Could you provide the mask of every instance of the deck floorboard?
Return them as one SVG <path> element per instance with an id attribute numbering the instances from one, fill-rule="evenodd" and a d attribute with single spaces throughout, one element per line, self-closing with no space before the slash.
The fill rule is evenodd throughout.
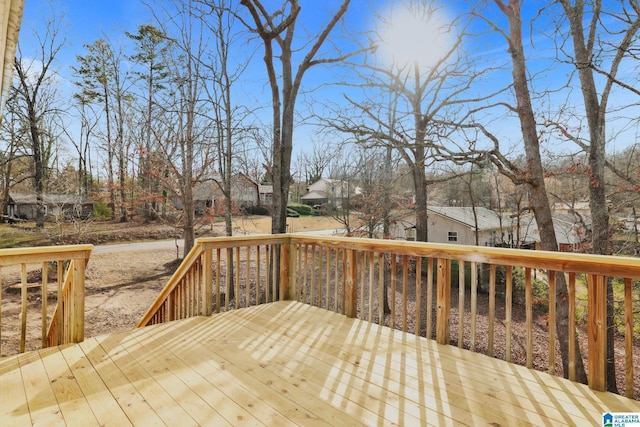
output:
<path id="1" fill-rule="evenodd" d="M 80 344 L 40 350 L 0 360 L 0 426 L 44 425 L 48 426 L 249 425 L 305 426 L 366 425 L 491 425 L 495 426 L 600 425 L 603 412 L 640 412 L 640 403 L 617 395 L 592 391 L 586 386 L 489 357 L 344 316 L 296 302 L 280 302 L 203 317 L 199 317 L 88 339 Z"/>

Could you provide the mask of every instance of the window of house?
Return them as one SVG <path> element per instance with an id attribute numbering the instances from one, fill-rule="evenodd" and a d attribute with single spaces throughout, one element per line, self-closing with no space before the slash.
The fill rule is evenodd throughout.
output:
<path id="1" fill-rule="evenodd" d="M 454 231 L 450 231 L 449 233 L 448 231 L 448 241 L 451 242 L 457 242 L 458 240 L 458 233 Z"/>

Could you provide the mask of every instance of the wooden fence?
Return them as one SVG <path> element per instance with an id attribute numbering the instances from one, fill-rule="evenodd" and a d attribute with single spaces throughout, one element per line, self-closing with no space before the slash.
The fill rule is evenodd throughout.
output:
<path id="1" fill-rule="evenodd" d="M 567 317 L 566 327 L 570 337 L 587 335 L 585 348 L 580 348 L 581 340 L 569 339 L 567 343 L 569 378 L 575 380 L 577 355 L 580 350 L 586 363 L 590 388 L 598 390 L 606 389 L 606 284 L 616 285 L 615 304 L 620 326 L 616 334 L 616 357 L 621 357 L 626 379 L 621 386 L 628 397 L 633 397 L 634 382 L 633 349 L 633 331 L 640 329 L 640 320 L 633 315 L 639 304 L 635 281 L 640 278 L 640 260 L 634 258 L 468 246 L 349 238 L 290 235 L 200 239 L 140 322 L 140 326 L 232 309 L 247 307 L 279 299 L 293 299 L 330 310 L 431 338 L 442 344 L 451 344 L 558 374 L 560 354 L 557 330 L 553 327 L 561 317 L 558 301 L 566 301 Z M 544 345 L 539 345 L 541 333 L 545 335 Z M 546 361 L 546 367 L 540 366 L 541 360 Z M 560 292 L 566 283 L 566 293 Z"/>
<path id="2" fill-rule="evenodd" d="M 2 325 L 5 308 L 2 303 L 2 295 L 14 291 L 20 294 L 20 305 L 17 315 L 10 317 L 20 322 L 19 352 L 24 352 L 26 348 L 29 318 L 40 317 L 41 346 L 45 347 L 74 342 L 81 342 L 84 338 L 84 287 L 85 269 L 93 247 L 92 245 L 74 245 L 66 246 L 7 249 L 0 249 L 0 309 L 0 346 L 2 342 Z M 57 303 L 51 314 L 49 305 L 50 293 L 54 293 Z M 56 287 L 52 292 L 50 278 L 54 278 Z M 28 307 L 39 303 L 40 307 L 34 311 Z"/>

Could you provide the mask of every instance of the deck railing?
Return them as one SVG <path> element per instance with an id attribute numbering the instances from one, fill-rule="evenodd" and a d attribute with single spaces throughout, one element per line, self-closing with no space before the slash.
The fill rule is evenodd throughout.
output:
<path id="1" fill-rule="evenodd" d="M 640 328 L 638 316 L 638 294 L 634 281 L 640 278 L 640 260 L 634 258 L 468 246 L 349 238 L 291 235 L 200 239 L 141 321 L 139 326 L 259 304 L 279 299 L 293 299 L 372 322 L 435 339 L 440 343 L 456 345 L 527 366 L 559 374 L 559 345 L 554 327 L 558 313 L 556 309 L 556 279 L 565 276 L 568 293 L 558 296 L 568 301 L 568 336 L 587 334 L 585 349 L 581 348 L 586 364 L 590 388 L 598 390 L 606 389 L 606 288 L 608 279 L 615 282 L 616 309 L 621 325 L 616 335 L 616 354 L 624 368 L 625 383 L 619 385 L 628 397 L 633 397 L 634 384 L 633 331 Z M 575 380 L 576 340 L 569 339 L 569 378 Z"/>
<path id="2" fill-rule="evenodd" d="M 41 347 L 45 347 L 74 342 L 81 342 L 84 338 L 84 314 L 85 270 L 93 245 L 73 245 L 67 246 L 7 249 L 0 249 L 0 315 L 0 344 L 3 340 L 2 333 L 2 322 L 15 321 L 20 323 L 19 329 L 20 333 L 18 351 L 22 353 L 26 350 L 27 335 L 33 333 L 34 323 L 39 323 Z M 20 303 L 18 308 L 11 309 L 2 304 L 2 294 L 14 291 L 20 294 Z M 50 293 L 54 293 L 57 303 L 55 307 L 49 307 Z M 52 292 L 50 279 L 56 280 L 56 289 Z M 41 306 L 33 309 L 34 304 Z"/>

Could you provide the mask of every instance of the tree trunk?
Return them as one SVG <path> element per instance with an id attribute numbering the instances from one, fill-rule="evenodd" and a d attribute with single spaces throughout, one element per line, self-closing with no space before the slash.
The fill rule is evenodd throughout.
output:
<path id="1" fill-rule="evenodd" d="M 545 187 L 543 170 L 535 118 L 528 86 L 527 71 L 522 38 L 521 5 L 519 0 L 508 0 L 508 7 L 500 0 L 493 0 L 508 18 L 510 30 L 510 34 L 508 39 L 510 52 L 512 59 L 512 74 L 517 103 L 517 113 L 520 121 L 526 157 L 526 180 L 531 198 L 531 204 L 538 227 L 542 250 L 557 251 L 558 247 L 547 192 Z M 557 318 L 556 329 L 561 350 L 564 376 L 569 377 L 569 340 L 574 340 L 576 345 L 576 381 L 587 383 L 582 358 L 575 331 L 568 332 L 568 293 L 564 275 L 557 275 L 556 297 L 557 305 Z"/>
<path id="2" fill-rule="evenodd" d="M 588 48 L 585 42 L 583 25 L 584 13 L 584 5 L 578 1 L 575 8 L 564 0 L 562 4 L 569 21 L 577 71 L 579 78 L 589 130 L 590 141 L 588 155 L 589 173 L 587 178 L 590 198 L 589 202 L 592 224 L 592 250 L 594 254 L 611 255 L 611 247 L 608 206 L 605 189 L 605 170 L 606 157 L 605 147 L 606 142 L 605 124 L 606 108 L 610 82 L 602 92 L 602 105 L 600 101 L 593 73 L 593 69 L 589 66 L 592 60 L 593 50 Z M 607 281 L 606 297 L 607 301 L 607 390 L 614 393 L 618 393 L 616 379 L 614 352 L 614 336 L 613 295 L 612 282 L 610 277 Z M 614 61 L 614 67 L 618 67 Z M 593 19 L 599 18 L 595 15 Z"/>

